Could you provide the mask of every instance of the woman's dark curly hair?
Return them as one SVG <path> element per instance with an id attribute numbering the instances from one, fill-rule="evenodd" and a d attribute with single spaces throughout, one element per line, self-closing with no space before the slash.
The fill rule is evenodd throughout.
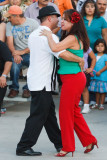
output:
<path id="1" fill-rule="evenodd" d="M 100 13 L 99 13 L 97 5 L 95 1 L 93 0 L 86 0 L 83 5 L 82 9 L 81 10 L 81 14 L 83 17 L 86 16 L 85 8 L 88 3 L 90 3 L 94 4 L 95 7 L 94 18 L 95 16 L 100 17 Z"/>
<path id="2" fill-rule="evenodd" d="M 68 10 L 64 11 L 64 13 L 66 20 L 72 23 L 71 21 L 72 17 L 72 14 L 75 12 L 79 15 L 80 19 L 77 23 L 73 23 L 73 25 L 70 31 L 69 32 L 68 34 L 66 31 L 62 31 L 62 35 L 61 40 L 62 40 L 68 36 L 69 35 L 76 35 L 77 36 L 79 40 L 81 40 L 83 44 L 83 49 L 85 53 L 89 48 L 90 43 L 87 33 L 84 23 L 82 16 L 81 17 L 80 13 L 73 9 Z"/>
<path id="3" fill-rule="evenodd" d="M 99 52 L 96 50 L 96 46 L 100 44 L 99 43 L 105 44 L 104 45 L 105 48 L 103 52 L 106 54 L 107 54 L 107 47 L 106 43 L 104 39 L 99 39 L 95 41 L 97 42 L 94 43 L 94 53 L 95 53 Z"/>

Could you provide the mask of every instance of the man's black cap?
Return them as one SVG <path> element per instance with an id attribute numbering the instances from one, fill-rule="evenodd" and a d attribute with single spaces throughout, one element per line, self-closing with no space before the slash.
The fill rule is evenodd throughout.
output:
<path id="1" fill-rule="evenodd" d="M 43 7 L 43 8 L 39 10 L 39 16 L 36 18 L 41 19 L 43 17 L 45 17 L 51 15 L 57 15 L 59 18 L 60 16 L 59 12 L 58 14 L 57 12 L 53 6 L 45 6 L 47 7 Z"/>

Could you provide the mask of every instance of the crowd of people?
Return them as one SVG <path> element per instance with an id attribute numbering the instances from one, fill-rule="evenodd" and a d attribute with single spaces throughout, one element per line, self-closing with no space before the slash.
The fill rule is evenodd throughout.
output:
<path id="1" fill-rule="evenodd" d="M 28 68 L 27 77 L 27 82 L 23 87 L 22 98 L 29 98 L 31 95 L 30 115 L 27 119 L 24 131 L 16 149 L 16 155 L 24 156 L 28 155 L 35 156 L 42 155 L 42 152 L 35 152 L 31 147 L 36 144 L 41 131 L 44 126 L 50 140 L 54 145 L 56 149 L 59 153 L 55 156 L 62 157 L 71 152 L 75 152 L 75 147 L 74 130 L 75 130 L 83 146 L 86 147 L 85 153 L 92 151 L 95 145 L 98 147 L 96 138 L 92 134 L 81 113 L 89 113 L 91 109 L 95 109 L 104 110 L 105 99 L 107 92 L 107 4 L 106 0 L 31 0 L 2 0 L 0 3 L 0 114 L 1 112 L 1 108 L 7 87 L 6 78 L 10 72 L 10 78 L 12 83 L 9 87 L 9 91 L 8 98 L 15 98 L 19 93 L 19 79 L 20 73 L 23 68 Z M 59 116 L 61 132 L 58 125 L 55 113 L 55 106 L 52 97 L 52 80 L 53 70 L 55 73 L 57 69 L 58 77 L 62 83 L 59 111 Z M 80 110 L 81 103 L 83 103 L 83 111 Z M 57 61 L 59 64 L 59 68 L 55 65 Z"/>

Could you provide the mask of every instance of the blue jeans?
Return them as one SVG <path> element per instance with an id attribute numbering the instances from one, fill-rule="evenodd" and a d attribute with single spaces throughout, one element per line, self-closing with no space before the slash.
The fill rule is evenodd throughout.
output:
<path id="1" fill-rule="evenodd" d="M 18 83 L 20 71 L 23 66 L 29 67 L 29 65 L 30 55 L 28 54 L 23 55 L 21 56 L 23 59 L 20 64 L 16 64 L 14 61 L 14 57 L 12 60 L 13 62 L 12 67 L 10 72 L 10 76 L 12 81 L 12 85 L 9 86 L 10 89 L 13 89 L 18 91 L 19 89 L 19 83 Z M 28 89 L 27 83 L 23 88 L 23 90 L 26 89 Z"/>

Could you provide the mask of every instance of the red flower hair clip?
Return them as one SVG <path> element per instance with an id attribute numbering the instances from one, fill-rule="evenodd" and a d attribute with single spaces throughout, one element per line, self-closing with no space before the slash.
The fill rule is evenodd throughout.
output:
<path id="1" fill-rule="evenodd" d="M 73 12 L 71 16 L 71 23 L 78 23 L 80 19 L 80 15 L 76 12 Z"/>

